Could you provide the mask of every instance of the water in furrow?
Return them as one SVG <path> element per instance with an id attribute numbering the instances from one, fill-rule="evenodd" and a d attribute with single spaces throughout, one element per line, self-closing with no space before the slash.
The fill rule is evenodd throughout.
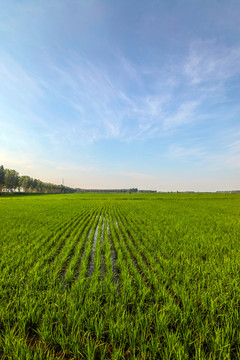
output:
<path id="1" fill-rule="evenodd" d="M 96 248 L 97 239 L 98 235 L 98 231 L 101 218 L 101 215 L 100 215 L 94 235 L 93 243 L 92 248 L 90 263 L 88 271 L 88 276 L 92 276 L 94 269 L 94 260 Z"/>
<path id="2" fill-rule="evenodd" d="M 107 220 L 107 231 L 109 235 L 109 240 L 111 251 L 111 258 L 113 269 L 113 282 L 116 283 L 118 282 L 118 273 L 119 271 L 116 264 L 116 258 L 117 258 L 116 254 L 111 237 L 109 222 L 109 217 Z"/>

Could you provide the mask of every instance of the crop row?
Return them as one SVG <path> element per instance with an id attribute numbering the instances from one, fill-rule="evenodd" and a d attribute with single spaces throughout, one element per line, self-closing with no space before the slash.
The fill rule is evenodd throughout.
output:
<path id="1" fill-rule="evenodd" d="M 28 198 L 16 201 L 16 212 L 13 207 L 14 202 L 5 202 L 12 217 L 5 214 L 5 225 L 0 229 L 2 249 L 0 260 L 0 355 L 5 359 L 161 359 L 238 359 L 240 354 L 239 295 L 239 243 L 238 204 L 228 200 L 194 199 L 145 199 L 135 201 L 131 199 L 89 199 L 81 202 L 77 195 L 73 197 L 46 197 L 35 199 Z M 31 207 L 31 216 L 27 214 Z"/>

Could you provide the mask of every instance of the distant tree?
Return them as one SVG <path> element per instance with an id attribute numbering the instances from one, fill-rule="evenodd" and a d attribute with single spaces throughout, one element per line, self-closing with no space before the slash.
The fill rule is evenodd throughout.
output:
<path id="1" fill-rule="evenodd" d="M 31 189 L 33 192 L 37 192 L 38 179 L 37 181 L 37 179 L 33 179 L 31 183 Z"/>
<path id="2" fill-rule="evenodd" d="M 30 177 L 29 178 L 29 191 L 32 192 L 34 191 L 34 186 L 33 185 L 34 179 Z"/>
<path id="3" fill-rule="evenodd" d="M 21 176 L 21 186 L 24 192 L 28 192 L 30 189 L 30 182 L 31 184 L 30 177 L 28 176 Z"/>
<path id="4" fill-rule="evenodd" d="M 4 188 L 5 184 L 5 180 L 4 182 L 5 176 L 5 171 L 3 165 L 1 165 L 0 168 L 0 192 L 2 192 Z"/>
<path id="5" fill-rule="evenodd" d="M 19 173 L 17 171 L 13 170 L 12 171 L 12 175 L 13 189 L 14 191 L 18 188 L 19 184 Z"/>
<path id="6" fill-rule="evenodd" d="M 11 191 L 13 190 L 11 175 L 11 170 L 7 169 L 5 171 L 5 176 L 4 181 L 6 190 Z"/>
<path id="7" fill-rule="evenodd" d="M 0 193 L 5 189 L 9 191 L 14 191 L 18 188 L 19 193 L 22 189 L 25 192 L 49 193 L 72 193 L 76 192 L 76 189 L 61 185 L 51 184 L 53 183 L 46 183 L 41 181 L 37 179 L 34 179 L 28 176 L 19 176 L 18 172 L 14 170 L 4 169 L 3 164 L 0 167 Z"/>
<path id="8" fill-rule="evenodd" d="M 43 189 L 44 185 L 42 181 L 38 180 L 37 181 L 37 192 L 42 193 L 43 191 Z"/>
<path id="9" fill-rule="evenodd" d="M 19 181 L 19 173 L 17 171 L 13 170 L 6 169 L 5 174 L 5 178 L 4 180 L 6 189 L 10 191 L 14 191 L 18 187 Z"/>
<path id="10" fill-rule="evenodd" d="M 137 193 L 138 191 L 138 189 L 136 188 L 131 188 L 129 191 L 129 193 Z"/>
<path id="11" fill-rule="evenodd" d="M 18 191 L 20 192 L 21 191 L 22 183 L 22 177 L 20 176 L 18 176 Z"/>

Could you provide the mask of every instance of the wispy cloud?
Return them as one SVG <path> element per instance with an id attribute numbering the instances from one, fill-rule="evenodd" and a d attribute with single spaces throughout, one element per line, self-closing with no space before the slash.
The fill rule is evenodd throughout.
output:
<path id="1" fill-rule="evenodd" d="M 163 129 L 166 130 L 170 129 L 175 128 L 182 125 L 187 124 L 196 120 L 196 109 L 200 103 L 201 102 L 195 101 L 191 102 L 185 102 L 182 104 L 180 106 L 172 115 L 166 117 L 163 122 Z"/>
<path id="2" fill-rule="evenodd" d="M 138 96 L 130 94 L 114 80 L 114 74 L 109 74 L 105 69 L 98 67 L 94 64 L 78 56 L 73 56 L 65 68 L 54 66 L 53 70 L 57 75 L 57 83 L 55 83 L 55 89 L 57 86 L 57 93 L 70 108 L 74 111 L 76 118 L 74 129 L 79 134 L 85 130 L 92 142 L 99 138 L 115 138 L 128 139 L 137 134 L 147 134 L 153 125 L 160 124 L 162 116 L 162 109 L 169 101 L 172 96 L 168 94 L 158 95 L 154 94 L 145 96 L 140 95 Z"/>
<path id="3" fill-rule="evenodd" d="M 207 148 L 199 147 L 187 147 L 176 145 L 171 145 L 168 150 L 167 154 L 170 158 L 177 159 L 185 160 L 194 159 L 202 160 L 206 158 L 209 154 L 209 152 L 205 149 Z"/>
<path id="4" fill-rule="evenodd" d="M 41 85 L 41 82 L 36 76 L 28 74 L 30 73 L 24 69 L 19 62 L 18 62 L 11 56 L 7 53 L 2 51 L 0 53 L 0 87 L 1 95 L 6 98 L 8 97 L 11 102 L 29 106 L 29 105 L 34 103 L 44 96 L 44 92 Z"/>
<path id="5" fill-rule="evenodd" d="M 169 146 L 166 154 L 168 158 L 175 161 L 176 160 L 185 163 L 193 163 L 197 164 L 197 167 L 203 168 L 211 170 L 236 169 L 240 169 L 240 141 L 232 139 L 237 136 L 231 136 L 233 138 L 223 139 L 214 150 L 212 146 L 207 147 L 195 146 L 186 146 L 177 144 Z"/>
<path id="6" fill-rule="evenodd" d="M 180 68 L 173 65 L 171 71 L 168 67 L 162 69 L 152 68 L 152 71 L 147 71 L 146 66 L 141 67 L 136 65 L 118 52 L 118 58 L 115 56 L 116 65 L 113 69 L 89 60 L 76 53 L 70 53 L 67 59 L 59 63 L 48 61 L 45 68 L 47 76 L 40 78 L 31 73 L 8 54 L 4 52 L 0 62 L 0 92 L 26 122 L 40 126 L 43 135 L 52 145 L 64 142 L 79 143 L 92 143 L 102 139 L 120 139 L 126 141 L 155 138 L 161 136 L 168 136 L 169 132 L 176 131 L 194 122 L 213 117 L 212 113 L 204 111 L 205 105 L 209 103 L 211 96 L 215 97 L 219 87 L 217 79 L 223 80 L 239 71 L 238 61 L 240 56 L 236 48 L 227 49 L 215 46 L 214 42 L 196 42 L 191 45 L 189 55 L 185 60 L 183 73 L 180 72 Z M 197 90 L 193 87 L 197 84 L 203 84 L 204 88 Z M 192 85 L 184 85 L 187 78 Z M 121 69 L 121 74 L 116 74 L 115 69 Z M 140 91 L 131 92 L 133 87 Z"/>
<path id="7" fill-rule="evenodd" d="M 124 58 L 124 64 L 122 71 L 125 76 L 122 82 L 118 82 L 118 76 L 109 70 L 88 61 L 78 55 L 75 54 L 68 59 L 67 66 L 52 66 L 52 70 L 56 75 L 54 78 L 53 90 L 73 112 L 75 117 L 73 132 L 78 135 L 87 137 L 90 143 L 102 138 L 117 138 L 128 141 L 139 138 L 151 138 L 185 125 L 192 121 L 196 121 L 195 111 L 200 102 L 187 99 L 187 94 L 184 95 L 183 99 L 177 99 L 179 104 L 174 111 L 172 106 L 176 99 L 174 96 L 174 88 L 178 74 L 172 74 L 170 78 L 163 81 L 161 92 L 158 86 L 153 86 L 154 90 L 136 93 L 133 94 L 128 88 L 130 82 L 143 86 L 146 81 L 146 76 L 145 69 L 140 67 L 136 68 Z M 154 82 L 153 76 L 150 72 L 148 82 Z M 129 79 L 129 72 L 131 72 L 131 79 Z M 123 60 L 120 57 L 120 64 Z"/>
<path id="8" fill-rule="evenodd" d="M 227 154 L 225 154 L 227 165 L 231 168 L 240 169 L 240 140 L 238 140 L 231 143 L 226 146 Z"/>
<path id="9" fill-rule="evenodd" d="M 166 2 L 144 2 L 137 10 L 135 4 L 128 1 L 116 3 L 105 1 L 44 1 L 44 5 L 26 1 L 8 1 L 2 5 L 0 28 L 2 32 L 0 56 L 0 160 L 10 167 L 24 170 L 27 174 L 47 180 L 61 181 L 62 176 L 71 178 L 74 186 L 90 187 L 123 186 L 154 186 L 161 180 L 153 178 L 151 174 L 170 173 L 164 179 L 164 186 L 175 183 L 179 173 L 184 169 L 198 178 L 205 178 L 207 184 L 208 174 L 215 172 L 212 189 L 220 172 L 231 185 L 239 167 L 239 136 L 229 134 L 239 123 L 239 88 L 240 64 L 239 27 L 237 21 L 236 0 L 219 4 L 217 11 L 214 2 L 197 3 L 174 7 Z M 161 158 L 161 163 L 155 163 L 156 157 Z M 188 187 L 191 181 L 184 176 Z"/>
<path id="10" fill-rule="evenodd" d="M 190 81 L 194 84 L 199 84 L 205 82 L 216 81 L 221 80 L 225 80 L 232 77 L 240 72 L 240 47 L 234 46 L 230 47 L 219 45 L 214 41 L 200 41 L 200 40 L 192 43 L 190 47 L 189 55 L 184 65 L 184 73 L 188 76 Z"/>

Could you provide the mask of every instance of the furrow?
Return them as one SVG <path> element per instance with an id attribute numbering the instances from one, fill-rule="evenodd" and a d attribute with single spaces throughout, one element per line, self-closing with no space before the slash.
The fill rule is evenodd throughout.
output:
<path id="1" fill-rule="evenodd" d="M 84 279 L 87 275 L 88 277 L 89 270 L 89 266 L 91 262 L 92 257 L 91 254 L 93 245 L 94 237 L 96 233 L 96 230 L 98 225 L 100 214 L 97 214 L 95 217 L 93 225 L 90 229 L 89 232 L 87 241 L 86 246 L 83 253 L 80 265 L 79 271 L 77 272 L 76 279 Z"/>
<path id="2" fill-rule="evenodd" d="M 67 231 L 64 232 L 61 236 L 54 240 L 54 244 L 48 253 L 47 251 L 45 255 L 46 256 L 42 256 L 41 261 L 37 262 L 30 273 L 35 273 L 42 272 L 49 271 L 49 267 L 52 263 L 55 264 L 54 263 L 64 247 L 67 241 L 69 241 L 69 238 L 75 234 L 77 227 L 77 226 L 81 220 L 78 218 L 76 221 L 71 224 L 71 227 L 68 227 Z M 72 230 L 73 226 L 75 230 Z"/>
<path id="3" fill-rule="evenodd" d="M 78 245 L 82 245 L 81 241 L 81 237 L 89 222 L 89 217 L 90 219 L 91 214 L 88 214 L 83 220 L 76 235 L 75 236 L 75 240 L 70 251 L 65 259 L 59 272 L 59 276 L 61 277 L 64 288 L 66 286 L 65 279 L 65 275 L 68 267 L 71 261 L 78 249 L 77 250 Z"/>
<path id="4" fill-rule="evenodd" d="M 67 287 L 70 288 L 72 284 L 78 277 L 79 271 L 84 255 L 90 236 L 92 224 L 94 223 L 96 216 L 96 211 L 94 211 L 91 215 L 91 217 L 84 228 L 81 234 L 81 238 L 78 245 L 73 258 L 65 272 L 64 277 L 64 281 Z"/>
<path id="5" fill-rule="evenodd" d="M 118 282 L 119 278 L 119 270 L 117 266 L 117 255 L 116 250 L 114 246 L 114 242 L 113 242 L 110 230 L 109 223 L 109 218 L 107 218 L 107 232 L 109 240 L 111 256 L 112 267 L 113 271 L 113 282 L 116 283 Z"/>
<path id="6" fill-rule="evenodd" d="M 96 246 L 98 237 L 99 227 L 102 216 L 100 214 L 98 221 L 96 229 L 94 234 L 92 247 L 91 256 L 88 272 L 88 276 L 92 276 L 92 275 L 94 271 L 94 261 L 96 249 Z"/>
<path id="7" fill-rule="evenodd" d="M 166 273 L 166 269 L 164 269 L 164 274 L 161 270 L 161 276 L 155 271 L 155 267 L 151 266 L 151 268 L 147 265 L 143 263 L 141 267 L 138 265 L 140 273 L 145 275 L 144 276 L 146 280 L 146 281 L 150 281 L 151 286 L 156 289 L 159 287 L 158 283 L 162 283 L 166 289 L 173 298 L 177 305 L 181 308 L 183 308 L 183 303 L 180 297 L 179 296 L 173 289 L 169 283 L 169 278 L 170 274 Z M 134 247 L 132 242 L 131 252 L 133 257 L 134 256 L 137 264 L 141 263 L 141 258 L 139 257 L 141 252 L 138 248 Z M 128 238 L 128 235 L 126 231 L 125 232 L 126 238 Z M 166 280 L 167 277 L 167 281 L 163 281 L 163 275 Z M 149 253 L 148 252 L 146 248 L 145 250 L 145 254 Z M 119 223 L 121 221 L 120 217 L 119 219 Z M 139 259 L 139 263 L 137 259 L 137 257 Z M 136 253 L 137 255 L 133 255 Z M 131 245 L 130 241 L 129 244 Z"/>
<path id="8" fill-rule="evenodd" d="M 106 272 L 105 265 L 105 250 L 104 243 L 105 239 L 104 235 L 105 229 L 105 223 L 106 215 L 104 212 L 103 216 L 101 232 L 101 240 L 100 244 L 101 250 L 101 272 L 103 279 L 104 277 Z"/>
<path id="9" fill-rule="evenodd" d="M 116 211 L 116 214 L 119 226 L 119 229 L 121 233 L 125 243 L 126 249 L 130 255 L 131 258 L 134 265 L 137 269 L 140 275 L 143 279 L 146 285 L 150 287 L 151 289 L 155 289 L 155 286 L 156 282 L 152 282 L 152 279 L 153 275 L 152 273 L 150 278 L 146 268 L 142 262 L 142 260 L 141 256 L 138 251 L 138 249 L 134 246 L 132 240 L 132 236 L 130 240 L 130 238 L 127 233 L 120 218 Z"/>
<path id="10" fill-rule="evenodd" d="M 41 258 L 43 252 L 48 252 L 49 248 L 53 246 L 57 241 L 68 229 L 78 216 L 76 214 L 71 220 L 70 222 L 65 222 L 60 228 L 57 233 L 58 234 L 51 233 L 47 236 L 44 234 L 39 238 L 32 242 L 30 247 L 27 251 L 23 253 L 21 257 L 18 257 L 17 261 L 13 262 L 13 264 L 9 266 L 8 267 L 8 272 L 10 269 L 14 272 L 17 268 L 19 272 L 20 271 L 29 267 L 30 269 L 36 262 L 36 258 Z M 42 243 L 41 241 L 42 238 Z"/>
<path id="11" fill-rule="evenodd" d="M 122 257 L 127 265 L 128 269 L 130 272 L 132 280 L 135 285 L 135 290 L 137 291 L 144 286 L 143 280 L 138 271 L 136 265 L 129 252 L 127 248 L 121 233 L 115 222 L 113 222 L 113 231 L 114 231 L 116 235 L 118 240 L 118 244 L 117 253 L 122 253 Z M 122 272 L 120 275 L 123 276 Z"/>

